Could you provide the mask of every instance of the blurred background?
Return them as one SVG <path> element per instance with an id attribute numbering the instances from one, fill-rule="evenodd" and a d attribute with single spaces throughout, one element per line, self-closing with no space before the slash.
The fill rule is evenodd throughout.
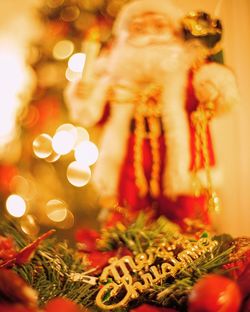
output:
<path id="1" fill-rule="evenodd" d="M 111 28 L 115 17 L 123 5 L 130 1 L 120 0 L 46 0 L 42 1 L 30 0 L 0 1 L 0 215 L 7 214 L 20 222 L 23 231 L 32 236 L 38 234 L 42 228 L 57 228 L 62 237 L 72 238 L 74 229 L 82 226 L 97 227 L 98 205 L 98 196 L 88 183 L 91 179 L 91 170 L 98 156 L 98 139 L 102 130 L 98 127 L 86 129 L 70 123 L 63 97 L 64 90 L 68 82 L 80 77 L 84 64 L 86 47 L 98 30 L 100 45 L 105 46 L 111 38 Z M 250 19 L 250 2 L 246 0 L 172 0 L 186 13 L 192 10 L 201 10 L 221 19 L 224 29 L 223 40 L 225 63 L 234 70 L 238 81 L 241 97 L 241 104 L 234 111 L 213 121 L 212 127 L 219 163 L 224 173 L 224 182 L 219 191 L 222 203 L 222 211 L 213 218 L 219 232 L 228 232 L 234 235 L 250 235 L 249 214 L 250 193 L 249 189 L 250 167 L 250 141 L 248 137 L 250 133 L 250 90 L 248 86 L 250 67 L 250 45 L 249 41 Z M 77 160 L 82 154 L 86 155 L 85 166 L 77 167 Z"/>

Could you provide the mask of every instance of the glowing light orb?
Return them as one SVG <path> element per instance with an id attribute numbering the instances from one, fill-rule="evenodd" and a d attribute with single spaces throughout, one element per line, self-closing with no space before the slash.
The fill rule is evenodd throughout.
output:
<path id="1" fill-rule="evenodd" d="M 75 158 L 78 162 L 87 165 L 85 166 L 89 166 L 93 164 L 97 161 L 99 153 L 98 150 L 97 146 L 92 142 L 88 141 L 82 141 L 75 149 L 75 154 L 74 152 Z"/>
<path id="2" fill-rule="evenodd" d="M 39 231 L 39 227 L 36 221 L 32 215 L 28 215 L 21 219 L 20 224 L 21 228 L 23 232 L 29 235 L 36 235 Z"/>
<path id="3" fill-rule="evenodd" d="M 85 64 L 86 56 L 84 53 L 74 53 L 70 58 L 68 62 L 68 67 L 72 70 L 70 71 L 77 72 L 82 72 Z"/>
<path id="4" fill-rule="evenodd" d="M 89 181 L 91 177 L 91 171 L 89 167 L 80 163 L 76 161 L 75 161 L 71 163 L 70 163 L 67 169 L 67 178 L 69 182 L 73 185 L 77 187 L 82 187 L 86 185 Z"/>
<path id="5" fill-rule="evenodd" d="M 47 0 L 47 5 L 51 8 L 55 8 L 63 4 L 64 0 Z"/>
<path id="6" fill-rule="evenodd" d="M 60 159 L 60 155 L 53 151 L 52 152 L 46 159 L 45 157 L 45 161 L 49 163 L 53 163 Z"/>
<path id="7" fill-rule="evenodd" d="M 41 135 L 37 136 L 33 142 L 33 151 L 35 155 L 39 158 L 43 159 L 48 157 L 52 152 L 52 139 L 49 135 L 44 133 L 45 134 L 39 134 Z"/>
<path id="8" fill-rule="evenodd" d="M 67 22 L 71 22 L 75 20 L 79 17 L 80 13 L 80 8 L 79 10 L 78 6 L 72 5 L 71 6 L 67 6 L 62 9 L 60 16 L 62 20 Z"/>
<path id="9" fill-rule="evenodd" d="M 67 229 L 71 228 L 74 224 L 74 216 L 71 211 L 67 210 L 67 215 L 65 219 L 66 220 L 64 220 L 56 225 L 58 226 L 56 227 L 63 229 Z"/>
<path id="10" fill-rule="evenodd" d="M 55 133 L 52 140 L 52 145 L 53 149 L 57 154 L 61 155 L 65 155 L 69 153 L 74 147 L 76 138 L 75 137 L 72 133 L 64 130 L 63 130 Z"/>
<path id="11" fill-rule="evenodd" d="M 67 216 L 67 205 L 64 201 L 57 199 L 53 199 L 49 201 L 48 201 L 46 205 L 46 213 L 49 219 L 55 222 L 62 222 Z"/>
<path id="12" fill-rule="evenodd" d="M 20 196 L 26 200 L 31 200 L 35 197 L 37 192 L 35 184 L 31 179 L 26 178 L 22 176 L 17 175 L 17 176 L 12 177 L 10 186 L 12 192 Z"/>
<path id="13" fill-rule="evenodd" d="M 85 128 L 81 127 L 76 127 L 77 133 L 77 135 L 76 146 L 80 144 L 83 141 L 89 141 L 89 137 L 90 139 L 88 131 Z"/>
<path id="14" fill-rule="evenodd" d="M 65 74 L 66 79 L 71 82 L 77 81 L 77 80 L 81 79 L 82 75 L 82 73 L 80 72 L 75 72 L 73 71 L 69 68 L 67 68 Z"/>
<path id="15" fill-rule="evenodd" d="M 26 210 L 27 209 L 25 200 L 20 196 L 15 194 L 13 194 L 9 196 L 6 201 L 6 208 L 9 214 L 14 217 L 19 218 L 23 216 L 25 214 Z"/>
<path id="16" fill-rule="evenodd" d="M 70 132 L 75 138 L 76 140 L 77 138 L 77 130 L 75 126 L 69 123 L 67 123 L 60 125 L 56 130 L 56 132 L 65 131 Z"/>
<path id="17" fill-rule="evenodd" d="M 73 53 L 74 49 L 74 45 L 71 41 L 67 40 L 62 40 L 58 42 L 57 42 L 53 49 L 53 55 L 55 59 L 62 60 L 67 58 Z"/>

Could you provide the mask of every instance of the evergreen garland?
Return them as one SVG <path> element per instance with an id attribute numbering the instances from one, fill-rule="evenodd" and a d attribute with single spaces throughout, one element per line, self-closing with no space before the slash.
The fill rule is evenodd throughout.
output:
<path id="1" fill-rule="evenodd" d="M 20 265 L 15 265 L 13 268 L 31 287 L 37 290 L 39 295 L 39 305 L 42 306 L 53 297 L 66 297 L 77 303 L 94 311 L 101 311 L 95 304 L 95 298 L 101 285 L 98 281 L 96 285 L 90 285 L 79 280 L 75 282 L 72 277 L 76 273 L 80 273 L 90 275 L 87 271 L 88 267 L 88 263 L 85 257 L 79 254 L 76 250 L 69 248 L 66 242 L 58 242 L 52 238 L 45 241 L 38 247 L 33 257 L 29 263 Z M 211 272 L 224 273 L 221 271 L 222 265 L 229 262 L 229 256 L 232 251 L 232 239 L 229 235 L 213 236 L 213 239 L 218 241 L 217 247 L 210 252 L 207 252 L 195 260 L 182 270 L 173 278 L 168 278 L 158 285 L 154 285 L 149 292 L 144 293 L 136 300 L 130 302 L 127 307 L 123 308 L 115 309 L 115 311 L 127 311 L 132 307 L 137 306 L 143 303 L 149 303 L 161 306 L 177 308 L 185 312 L 187 301 L 187 297 L 196 281 L 204 275 Z M 178 237 L 184 236 L 178 231 L 178 227 L 163 217 L 149 224 L 145 215 L 141 214 L 134 223 L 126 227 L 119 222 L 115 227 L 103 230 L 100 241 L 98 243 L 102 249 L 116 249 L 120 247 L 125 247 L 134 253 L 133 255 L 143 252 L 150 246 L 156 246 L 163 242 L 165 243 L 173 241 Z M 22 248 L 30 243 L 30 238 L 22 232 L 18 225 L 7 220 L 0 222 L 0 235 L 5 236 L 10 236 L 15 240 L 17 247 Z M 187 238 L 191 241 L 196 241 L 191 237 Z M 206 231 L 202 236 L 207 236 Z"/>

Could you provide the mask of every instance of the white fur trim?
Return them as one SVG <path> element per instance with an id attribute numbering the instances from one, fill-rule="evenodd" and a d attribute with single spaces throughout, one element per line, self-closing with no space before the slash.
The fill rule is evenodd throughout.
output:
<path id="1" fill-rule="evenodd" d="M 219 188 L 223 183 L 223 174 L 221 169 L 215 166 L 210 168 L 212 187 L 215 188 Z M 197 174 L 202 186 L 206 188 L 207 187 L 208 187 L 206 174 L 205 169 L 202 169 L 198 171 Z"/>
<path id="2" fill-rule="evenodd" d="M 133 116 L 134 106 L 133 104 L 127 104 L 112 104 L 111 107 L 110 117 L 105 127 L 103 137 L 100 146 L 100 155 L 98 160 L 94 169 L 92 180 L 94 186 L 99 193 L 104 196 L 116 196 L 120 175 L 120 171 L 126 154 L 127 148 L 127 143 L 129 135 L 130 123 Z"/>
<path id="3" fill-rule="evenodd" d="M 123 7 L 116 20 L 113 29 L 114 34 L 120 36 L 122 32 L 126 32 L 128 27 L 128 23 L 132 20 L 134 16 L 137 16 L 149 12 L 153 12 L 167 15 L 167 16 L 173 24 L 173 25 L 177 31 L 180 27 L 180 20 L 183 14 L 178 8 L 174 6 L 170 0 L 138 0 L 129 3 Z"/>
<path id="4" fill-rule="evenodd" d="M 77 82 L 70 83 L 66 89 L 64 94 L 65 100 L 69 110 L 70 118 L 73 122 L 79 123 L 86 127 L 90 127 L 94 125 L 101 119 L 107 99 L 107 95 L 109 87 L 109 81 L 107 78 L 103 78 L 96 81 L 94 89 L 92 93 L 86 98 L 80 98 L 75 95 L 75 90 Z"/>
<path id="5" fill-rule="evenodd" d="M 185 94 L 187 79 L 187 70 L 179 70 L 178 74 L 170 75 L 169 79 L 163 94 L 163 116 L 162 114 L 165 135 L 167 152 L 165 161 L 166 165 L 163 182 L 164 194 L 170 197 L 175 197 L 186 192 L 190 185 L 189 170 L 191 158 L 190 153 L 190 136 L 188 116 L 185 107 Z"/>
<path id="6" fill-rule="evenodd" d="M 217 63 L 209 63 L 204 65 L 195 73 L 193 83 L 196 95 L 201 102 L 204 102 L 204 99 L 201 98 L 201 94 L 205 94 L 202 89 L 206 83 L 210 83 L 214 88 L 213 95 L 211 91 L 211 101 L 215 90 L 217 94 L 217 98 L 215 99 L 216 109 L 216 113 L 220 114 L 229 110 L 236 104 L 239 102 L 239 96 L 238 89 L 235 77 L 233 73 L 230 69 L 225 66 L 221 65 Z"/>

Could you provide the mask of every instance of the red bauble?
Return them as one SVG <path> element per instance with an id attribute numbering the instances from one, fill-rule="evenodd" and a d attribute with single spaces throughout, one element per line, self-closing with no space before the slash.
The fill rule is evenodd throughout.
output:
<path id="1" fill-rule="evenodd" d="M 72 301 L 66 298 L 62 297 L 56 297 L 58 298 L 51 299 L 48 303 L 45 308 L 45 312 L 53 312 L 57 311 L 64 312 L 87 312 L 88 310 L 80 307 Z"/>
<path id="2" fill-rule="evenodd" d="M 0 311 L 3 312 L 35 312 L 38 310 L 33 308 L 28 308 L 28 307 L 17 304 L 8 304 L 0 303 Z"/>
<path id="3" fill-rule="evenodd" d="M 241 302 L 241 294 L 238 285 L 233 281 L 225 277 L 219 275 L 213 274 L 209 274 L 204 277 L 197 282 L 194 286 L 190 294 L 189 298 L 188 311 L 191 312 L 235 312 L 239 311 L 240 306 Z"/>
<path id="4" fill-rule="evenodd" d="M 144 304 L 134 309 L 130 310 L 132 312 L 175 312 L 176 310 L 169 308 L 159 307 L 146 304 Z"/>

